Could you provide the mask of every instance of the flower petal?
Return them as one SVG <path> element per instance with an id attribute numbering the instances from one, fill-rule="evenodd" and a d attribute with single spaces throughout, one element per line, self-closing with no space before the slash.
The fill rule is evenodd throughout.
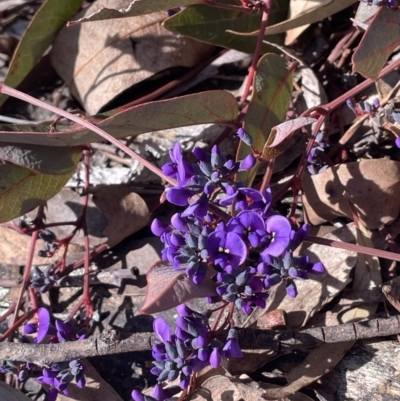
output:
<path id="1" fill-rule="evenodd" d="M 171 341 L 171 335 L 170 328 L 168 324 L 162 317 L 159 317 L 154 320 L 153 325 L 153 329 L 154 333 L 158 336 L 159 339 L 165 343 L 166 342 Z"/>
<path id="2" fill-rule="evenodd" d="M 171 188 L 167 188 L 166 191 L 166 197 L 169 202 L 179 206 L 186 206 L 188 205 L 188 201 L 189 199 L 192 195 L 191 191 L 185 188 L 177 187 L 173 187 Z"/>

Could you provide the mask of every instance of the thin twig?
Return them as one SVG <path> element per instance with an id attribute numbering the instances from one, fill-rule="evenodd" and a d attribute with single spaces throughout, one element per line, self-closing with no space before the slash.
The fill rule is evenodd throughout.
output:
<path id="1" fill-rule="evenodd" d="M 279 352 L 288 352 L 300 348 L 312 348 L 325 343 L 333 343 L 394 335 L 400 332 L 400 319 L 398 315 L 388 318 L 379 318 L 353 323 L 300 330 L 285 330 L 281 331 L 269 330 L 238 329 L 239 342 L 242 349 L 268 349 Z M 151 350 L 152 345 L 159 342 L 155 333 L 132 333 L 128 338 L 120 340 L 116 339 L 111 339 L 106 336 L 94 337 L 85 340 L 55 344 L 38 344 L 0 343 L 0 359 L 15 361 L 30 362 L 44 366 L 59 362 L 82 358 L 120 353 Z M 222 332 L 221 337 L 226 336 L 226 332 Z"/>

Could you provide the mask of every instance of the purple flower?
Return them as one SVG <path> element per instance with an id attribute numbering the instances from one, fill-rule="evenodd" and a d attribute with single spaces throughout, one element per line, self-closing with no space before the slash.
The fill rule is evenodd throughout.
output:
<path id="1" fill-rule="evenodd" d="M 286 286 L 286 291 L 287 295 L 291 297 L 291 298 L 295 298 L 297 295 L 297 289 L 294 283 L 292 282 L 288 282 L 288 284 Z"/>
<path id="2" fill-rule="evenodd" d="M 207 212 L 208 208 L 208 201 L 207 196 L 203 193 L 199 199 L 194 202 L 182 213 L 182 217 L 186 217 L 193 216 L 200 218 L 203 218 Z"/>
<path id="3" fill-rule="evenodd" d="M 321 274 L 325 273 L 325 269 L 324 265 L 320 262 L 318 262 L 314 264 L 311 264 L 311 266 L 308 271 L 309 273 L 316 274 Z"/>
<path id="4" fill-rule="evenodd" d="M 225 357 L 243 357 L 243 354 L 241 350 L 239 345 L 238 338 L 237 330 L 233 329 L 230 329 L 227 337 L 227 341 L 222 350 L 222 355 Z"/>
<path id="5" fill-rule="evenodd" d="M 164 174 L 172 178 L 177 179 L 179 185 L 185 185 L 193 174 L 193 169 L 191 165 L 187 161 L 183 160 L 182 150 L 179 142 L 175 142 L 173 149 L 169 151 L 171 162 L 167 163 L 161 167 Z"/>
<path id="6" fill-rule="evenodd" d="M 51 319 L 50 314 L 46 308 L 39 308 L 38 313 L 38 326 L 37 337 L 35 341 L 37 343 L 39 343 L 43 341 L 45 337 L 49 334 L 50 335 L 56 334 L 56 330 L 54 328 L 51 324 L 50 319 Z"/>
<path id="7" fill-rule="evenodd" d="M 233 232 L 239 235 L 243 239 L 248 239 L 252 247 L 256 247 L 260 244 L 262 237 L 266 235 L 264 224 L 264 222 L 260 215 L 253 211 L 242 211 L 235 217 L 230 220 L 227 225 L 227 229 L 229 232 Z"/>
<path id="8" fill-rule="evenodd" d="M 62 342 L 66 342 L 69 338 L 69 335 L 71 331 L 72 327 L 72 326 L 71 322 L 64 322 L 57 320 L 56 319 L 55 324 L 57 332 L 57 336 L 60 343 Z"/>
<path id="9" fill-rule="evenodd" d="M 398 148 L 400 148 L 400 138 L 396 138 L 395 143 Z"/>
<path id="10" fill-rule="evenodd" d="M 162 317 L 159 317 L 154 320 L 153 325 L 153 330 L 154 332 L 162 342 L 167 343 L 165 342 L 171 341 L 171 335 L 170 328 L 168 324 Z"/>
<path id="11" fill-rule="evenodd" d="M 284 252 L 288 246 L 290 241 L 291 230 L 291 226 L 289 220 L 283 216 L 275 215 L 268 218 L 265 223 L 265 227 L 267 234 L 267 241 L 269 241 L 268 245 L 261 254 L 264 259 L 264 255 L 280 256 Z"/>
<path id="12" fill-rule="evenodd" d="M 207 243 L 207 249 L 210 255 L 210 261 L 220 265 L 224 268 L 228 265 L 236 267 L 244 263 L 247 257 L 247 248 L 240 236 L 233 232 L 215 231 L 208 236 Z"/>
<path id="13" fill-rule="evenodd" d="M 209 361 L 211 366 L 214 368 L 218 368 L 219 367 L 221 363 L 221 359 L 222 359 L 220 350 L 217 347 L 212 350 Z"/>
<path id="14" fill-rule="evenodd" d="M 161 385 L 161 384 L 158 383 L 155 387 L 153 391 L 152 396 L 158 401 L 163 401 L 168 398 L 171 397 L 171 393 L 163 388 Z"/>
<path id="15" fill-rule="evenodd" d="M 238 210 L 245 210 L 249 209 L 247 202 L 247 197 L 254 201 L 262 201 L 263 197 L 260 191 L 250 188 L 246 188 L 242 187 L 244 188 L 239 188 L 235 191 L 224 198 L 219 201 L 219 204 L 223 206 L 228 206 L 236 202 L 235 209 Z"/>
<path id="16" fill-rule="evenodd" d="M 133 390 L 131 394 L 132 399 L 135 401 L 145 401 L 145 398 L 143 394 L 137 390 Z"/>
<path id="17" fill-rule="evenodd" d="M 151 230 L 156 236 L 160 236 L 165 233 L 171 231 L 171 227 L 163 222 L 157 218 L 155 218 L 152 223 L 151 226 Z"/>
<path id="18" fill-rule="evenodd" d="M 187 206 L 188 204 L 189 198 L 191 198 L 193 194 L 189 189 L 180 187 L 172 187 L 166 189 L 166 197 L 169 202 L 179 206 Z"/>

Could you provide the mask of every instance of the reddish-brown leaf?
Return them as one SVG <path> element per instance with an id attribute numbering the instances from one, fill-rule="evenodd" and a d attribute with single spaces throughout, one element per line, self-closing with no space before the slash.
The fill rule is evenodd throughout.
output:
<path id="1" fill-rule="evenodd" d="M 216 295 L 215 289 L 216 285 L 207 275 L 203 282 L 199 285 L 194 284 L 192 280 L 186 276 L 184 269 L 180 270 L 175 270 L 167 261 L 158 261 L 152 266 L 147 274 L 147 290 L 146 297 L 141 309 L 141 313 L 150 314 L 170 309 L 182 303 L 194 298 L 202 298 Z"/>
<path id="2" fill-rule="evenodd" d="M 316 121 L 314 118 L 304 117 L 300 117 L 293 120 L 286 121 L 272 128 L 269 136 L 266 143 L 265 143 L 261 157 L 262 161 L 268 161 L 280 155 L 289 147 L 291 143 L 292 137 L 297 130 L 303 127 L 313 123 Z"/>

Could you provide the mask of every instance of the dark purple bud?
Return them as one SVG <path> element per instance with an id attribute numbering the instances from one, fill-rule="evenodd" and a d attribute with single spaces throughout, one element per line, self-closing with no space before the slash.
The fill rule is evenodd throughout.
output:
<path id="1" fill-rule="evenodd" d="M 182 218 L 181 214 L 177 213 L 171 217 L 171 222 L 174 227 L 179 230 L 183 232 L 190 232 L 187 221 L 183 218 Z"/>
<path id="2" fill-rule="evenodd" d="M 255 166 L 256 162 L 257 161 L 253 155 L 248 155 L 247 157 L 240 162 L 239 171 L 245 171 L 250 169 Z"/>
<path id="3" fill-rule="evenodd" d="M 272 270 L 272 268 L 269 264 L 261 262 L 257 267 L 257 271 L 258 273 L 263 275 L 270 274 Z"/>
<path id="4" fill-rule="evenodd" d="M 177 350 L 175 346 L 168 342 L 165 345 L 166 351 L 168 356 L 173 360 L 179 357 Z"/>
<path id="5" fill-rule="evenodd" d="M 396 123 L 400 124 L 400 112 L 393 112 L 391 115 L 393 119 Z"/>
<path id="6" fill-rule="evenodd" d="M 216 183 L 209 181 L 204 187 L 204 193 L 208 195 L 210 195 L 215 191 L 216 187 Z"/>
<path id="7" fill-rule="evenodd" d="M 287 295 L 293 298 L 295 298 L 297 295 L 297 289 L 294 283 L 292 282 L 286 286 L 286 291 Z"/>
<path id="8" fill-rule="evenodd" d="M 376 110 L 377 109 L 380 107 L 380 102 L 379 98 L 375 98 L 373 101 L 373 106 Z"/>
<path id="9" fill-rule="evenodd" d="M 37 332 L 37 328 L 38 328 L 37 324 L 31 323 L 27 323 L 29 324 L 24 325 L 23 330 L 24 334 L 32 334 Z"/>
<path id="10" fill-rule="evenodd" d="M 135 401 L 145 401 L 145 398 L 143 394 L 137 390 L 133 390 L 131 394 L 132 399 Z"/>
<path id="11" fill-rule="evenodd" d="M 210 155 L 201 148 L 197 146 L 193 149 L 193 153 L 198 160 L 205 162 L 209 162 L 210 160 Z"/>
<path id="12" fill-rule="evenodd" d="M 179 206 L 187 206 L 189 198 L 192 196 L 192 192 L 189 190 L 185 188 L 177 187 L 173 187 L 171 188 L 167 188 L 166 191 L 166 197 L 169 202 Z"/>
<path id="13" fill-rule="evenodd" d="M 239 137 L 246 145 L 251 146 L 253 141 L 252 137 L 242 128 L 239 128 L 237 132 L 237 134 Z"/>
<path id="14" fill-rule="evenodd" d="M 21 370 L 18 375 L 18 380 L 19 382 L 23 382 L 26 381 L 29 375 L 29 374 L 28 370 L 24 370 L 26 369 L 22 370 Z"/>
<path id="15" fill-rule="evenodd" d="M 356 104 L 353 98 L 349 98 L 351 99 L 347 99 L 346 102 L 347 105 L 353 112 L 355 109 Z"/>
<path id="16" fill-rule="evenodd" d="M 212 168 L 211 164 L 204 162 L 200 161 L 202 162 L 199 162 L 199 167 L 200 169 L 203 173 L 205 175 L 208 177 L 210 177 L 213 172 L 213 168 Z"/>
<path id="17" fill-rule="evenodd" d="M 318 263 L 313 264 L 311 268 L 310 270 L 309 268 L 309 273 L 316 274 L 321 274 L 325 273 L 325 269 L 324 265 L 320 262 L 316 262 Z"/>
<path id="18" fill-rule="evenodd" d="M 210 361 L 210 365 L 214 368 L 218 368 L 220 366 L 221 362 L 221 353 L 219 349 L 215 347 L 211 353 L 209 363 Z"/>
<path id="19" fill-rule="evenodd" d="M 219 148 L 217 145 L 214 145 L 211 151 L 211 164 L 214 169 L 220 169 L 223 165 L 225 162 L 224 157 L 223 157 Z"/>
<path id="20" fill-rule="evenodd" d="M 168 398 L 172 396 L 171 395 L 169 391 L 163 389 L 163 387 L 159 384 L 157 384 L 154 389 L 152 395 L 157 401 L 163 401 Z"/>
<path id="21" fill-rule="evenodd" d="M 157 218 L 155 218 L 152 223 L 151 226 L 151 231 L 157 236 L 161 236 L 163 233 L 171 231 L 171 230 L 170 226 L 166 224 Z"/>
<path id="22" fill-rule="evenodd" d="M 208 348 L 203 347 L 198 350 L 197 356 L 200 361 L 204 361 L 208 360 L 210 356 L 210 352 Z"/>

